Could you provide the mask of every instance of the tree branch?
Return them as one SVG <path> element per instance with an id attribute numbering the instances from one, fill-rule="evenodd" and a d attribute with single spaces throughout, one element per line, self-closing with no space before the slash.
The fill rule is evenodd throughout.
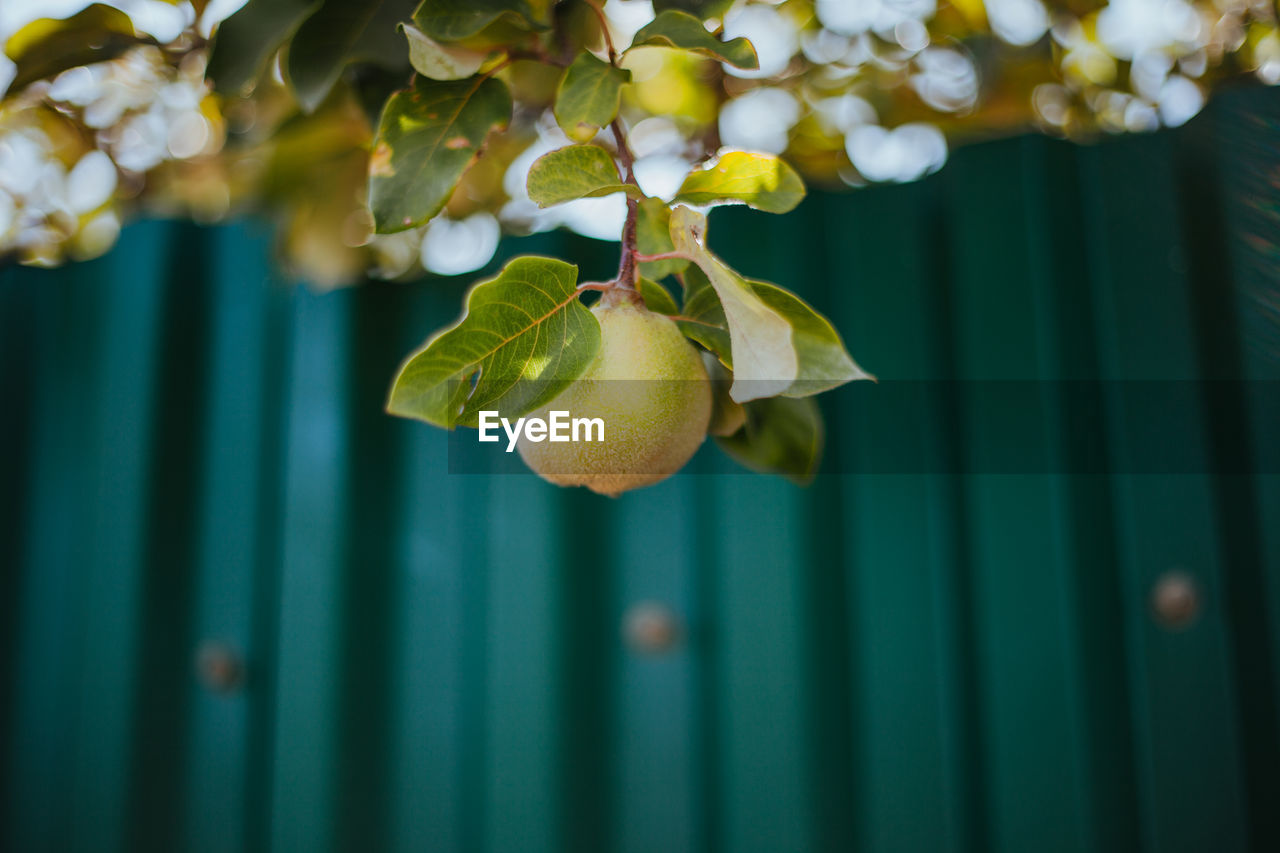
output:
<path id="1" fill-rule="evenodd" d="M 616 67 L 618 66 L 618 59 L 612 39 L 607 17 L 603 9 L 596 0 L 584 0 L 585 3 L 592 8 L 596 15 L 605 41 L 609 56 L 610 63 Z"/>

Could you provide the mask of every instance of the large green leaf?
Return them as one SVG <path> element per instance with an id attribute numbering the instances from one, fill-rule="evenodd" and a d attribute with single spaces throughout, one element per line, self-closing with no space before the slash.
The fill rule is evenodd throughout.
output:
<path id="1" fill-rule="evenodd" d="M 389 69 L 408 69 L 410 64 L 406 55 L 404 37 L 399 30 L 402 25 L 409 20 L 419 0 L 382 0 L 376 11 L 349 51 L 348 61 L 370 62 Z"/>
<path id="2" fill-rule="evenodd" d="M 11 35 L 4 45 L 4 54 L 17 65 L 15 75 L 7 90 L 17 92 L 38 80 L 49 79 L 70 68 L 113 59 L 135 45 L 153 42 L 137 33 L 129 16 L 120 10 L 95 2 L 68 19 L 38 19 L 27 24 Z"/>
<path id="3" fill-rule="evenodd" d="M 489 54 L 484 51 L 476 51 L 440 43 L 427 36 L 411 24 L 404 24 L 401 28 L 408 42 L 410 63 L 418 73 L 435 80 L 457 80 L 473 76 L 485 62 Z"/>
<path id="4" fill-rule="evenodd" d="M 511 261 L 496 278 L 474 286 L 467 296 L 464 317 L 453 327 L 437 335 L 404 363 L 392 387 L 387 410 L 394 415 L 419 419 L 440 427 L 474 426 L 480 410 L 497 410 L 507 417 L 517 417 L 547 403 L 582 373 L 600 348 L 600 328 L 593 314 L 578 300 L 575 266 L 550 258 L 524 257 Z"/>
<path id="5" fill-rule="evenodd" d="M 855 380 L 875 379 L 855 363 L 846 350 L 836 330 L 828 320 L 792 292 L 771 283 L 747 280 L 746 284 L 760 300 L 790 324 L 798 365 L 796 379 L 781 394 L 791 397 L 809 396 Z M 678 323 L 685 335 L 712 352 L 727 369 L 734 369 L 733 353 L 727 319 L 717 294 L 706 275 L 696 266 L 684 272 L 685 303 Z"/>
<path id="6" fill-rule="evenodd" d="M 459 81 L 435 81 L 419 77 L 410 89 L 396 93 L 388 101 L 381 116 L 370 163 L 369 201 L 378 233 L 392 233 L 421 225 L 440 211 L 480 149 L 490 131 L 507 126 L 512 114 L 512 100 L 506 85 L 497 79 L 477 77 Z"/>
<path id="7" fill-rule="evenodd" d="M 631 47 L 653 45 L 685 49 L 714 58 L 744 69 L 758 69 L 759 63 L 755 50 L 748 40 L 740 37 L 724 43 L 707 30 L 699 18 L 679 10 L 666 10 L 635 34 Z"/>
<path id="8" fill-rule="evenodd" d="M 701 206 L 728 203 L 739 203 L 771 213 L 785 213 L 795 208 L 804 197 L 806 192 L 802 179 L 790 166 L 776 156 L 738 151 L 730 151 L 703 167 L 690 173 L 683 182 L 675 201 Z"/>
<path id="9" fill-rule="evenodd" d="M 220 23 L 214 35 L 212 50 L 206 74 L 220 93 L 235 94 L 256 82 L 277 50 L 302 23 L 321 6 L 321 0 L 250 0 L 241 9 Z"/>
<path id="10" fill-rule="evenodd" d="M 640 253 L 646 255 L 668 254 L 674 251 L 669 229 L 670 209 L 660 198 L 644 198 L 639 205 L 637 220 L 637 248 Z M 687 267 L 689 262 L 678 258 L 642 263 L 639 268 L 642 275 L 658 280 L 683 271 Z"/>
<path id="11" fill-rule="evenodd" d="M 717 444 L 729 455 L 745 467 L 758 472 L 779 474 L 802 485 L 811 481 L 818 468 L 824 443 L 824 428 L 821 413 L 814 400 L 781 397 L 753 401 L 745 404 L 746 420 L 744 426 L 732 435 L 716 438 Z"/>
<path id="12" fill-rule="evenodd" d="M 600 147 L 591 145 L 571 145 L 549 152 L 536 160 L 530 169 L 527 180 L 529 198 L 542 208 L 582 198 L 599 197 L 621 192 L 640 195 L 636 186 L 623 184 L 615 162 L 609 153 Z"/>
<path id="13" fill-rule="evenodd" d="M 827 319 L 790 291 L 770 283 L 758 281 L 748 281 L 749 286 L 762 301 L 776 311 L 790 323 L 799 364 L 797 378 L 784 394 L 790 397 L 810 396 L 855 380 L 874 380 L 873 376 L 865 371 L 851 358 L 833 325 Z"/>
<path id="14" fill-rule="evenodd" d="M 679 206 L 671 213 L 670 234 L 676 250 L 690 258 L 701 270 L 719 298 L 731 340 L 734 381 L 730 395 L 739 402 L 781 394 L 791 387 L 798 375 L 798 358 L 792 339 L 792 327 L 785 318 L 756 295 L 743 278 L 708 250 L 703 243 L 706 231 L 706 218 L 684 206 Z"/>
<path id="15" fill-rule="evenodd" d="M 339 77 L 351 51 L 382 4 L 384 0 L 368 0 L 364 2 L 350 2 L 346 0 L 326 0 L 320 8 L 300 25 L 289 44 L 285 65 L 286 77 L 300 105 L 305 112 L 312 112 L 318 107 Z"/>
<path id="16" fill-rule="evenodd" d="M 520 28 L 534 27 L 539 23 L 530 3 L 525 0 L 424 0 L 413 15 L 413 21 L 422 32 L 438 41 L 458 41 L 475 35 L 496 22 L 504 22 Z"/>
<path id="17" fill-rule="evenodd" d="M 582 51 L 567 69 L 558 88 L 554 105 L 554 114 L 559 125 L 570 138 L 579 142 L 588 142 L 617 116 L 620 104 L 622 86 L 631 80 L 631 72 L 616 67 L 599 59 L 587 51 Z"/>
<path id="18" fill-rule="evenodd" d="M 391 68 L 403 68 L 406 64 L 404 45 L 397 31 L 398 24 L 410 15 L 416 0 L 362 0 L 354 3 L 347 0 L 325 0 L 323 5 L 302 23 L 290 41 L 285 64 L 286 76 L 303 110 L 313 112 L 328 94 L 346 66 L 353 62 L 367 61 Z"/>

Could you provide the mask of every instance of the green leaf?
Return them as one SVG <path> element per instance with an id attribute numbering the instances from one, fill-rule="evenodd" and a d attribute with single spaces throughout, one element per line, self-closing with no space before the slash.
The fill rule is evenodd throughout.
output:
<path id="1" fill-rule="evenodd" d="M 779 397 L 745 403 L 746 421 L 742 429 L 730 436 L 716 438 L 717 444 L 737 462 L 754 471 L 779 474 L 801 485 L 811 482 L 820 462 L 824 441 L 824 428 L 821 413 L 814 400 Z"/>
<path id="2" fill-rule="evenodd" d="M 382 0 L 376 11 L 348 53 L 348 62 L 369 62 L 388 69 L 408 71 L 411 66 L 404 50 L 405 42 L 400 30 L 401 25 L 410 18 L 419 0 Z"/>
<path id="3" fill-rule="evenodd" d="M 408 42 L 410 63 L 418 73 L 435 80 L 457 80 L 472 76 L 481 68 L 490 54 L 442 44 L 432 39 L 410 24 L 402 24 L 401 28 Z"/>
<path id="4" fill-rule="evenodd" d="M 672 9 L 688 12 L 704 19 L 722 14 L 732 5 L 732 0 L 653 0 L 654 12 L 661 12 Z"/>
<path id="5" fill-rule="evenodd" d="M 720 301 L 731 340 L 734 382 L 730 395 L 738 402 L 777 395 L 786 391 L 794 382 L 798 373 L 798 359 L 792 340 L 792 329 L 786 319 L 757 296 L 742 277 L 703 246 L 706 224 L 705 216 L 680 205 L 671 214 L 670 231 L 675 250 L 689 256 L 705 275 Z"/>
<path id="6" fill-rule="evenodd" d="M 874 380 L 873 376 L 865 371 L 851 358 L 833 325 L 827 319 L 790 291 L 770 283 L 750 280 L 749 285 L 758 297 L 782 316 L 790 323 L 799 364 L 797 378 L 783 394 L 790 397 L 805 397 L 822 392 L 854 380 Z"/>
<path id="7" fill-rule="evenodd" d="M 637 249 L 641 254 L 650 255 L 672 253 L 674 249 L 669 232 L 670 208 L 659 198 L 645 198 L 640 202 L 637 220 Z M 688 267 L 689 262 L 682 259 L 670 259 L 643 263 L 639 267 L 641 275 L 660 280 L 674 274 L 681 272 Z"/>
<path id="8" fill-rule="evenodd" d="M 635 186 L 623 184 L 616 165 L 611 155 L 601 147 L 590 145 L 571 145 L 547 153 L 536 160 L 530 169 L 527 180 L 529 198 L 543 208 L 577 199 L 605 196 L 624 191 L 637 196 L 640 192 Z"/>
<path id="9" fill-rule="evenodd" d="M 649 279 L 641 277 L 637 284 L 637 289 L 648 309 L 652 312 L 669 316 L 679 315 L 680 310 L 671 294 L 660 284 Z"/>
<path id="10" fill-rule="evenodd" d="M 393 385 L 386 409 L 392 414 L 417 419 L 449 429 L 459 425 L 474 426 L 480 410 L 496 410 L 513 419 L 547 403 L 582 374 L 600 347 L 600 327 L 593 314 L 577 299 L 577 267 L 551 258 L 523 257 L 511 261 L 494 279 L 473 286 L 467 295 L 464 315 L 456 325 L 438 334 L 404 363 Z"/>
<path id="11" fill-rule="evenodd" d="M 303 112 L 313 112 L 327 96 L 347 65 L 359 61 L 367 61 L 393 69 L 405 67 L 405 58 L 397 31 L 400 21 L 409 16 L 415 0 L 364 0 L 358 4 L 345 0 L 325 0 L 321 8 L 303 22 L 290 41 L 286 56 L 285 73 Z"/>
<path id="12" fill-rule="evenodd" d="M 701 20 L 685 12 L 674 10 L 667 10 L 658 15 L 654 20 L 640 30 L 633 39 L 632 48 L 648 45 L 671 47 L 693 51 L 723 61 L 740 68 L 754 70 L 760 67 L 755 50 L 748 40 L 740 37 L 724 43 L 705 29 Z"/>
<path id="13" fill-rule="evenodd" d="M 458 41 L 477 34 L 494 23 L 500 21 L 524 29 L 536 27 L 538 23 L 530 4 L 524 0 L 424 0 L 413 15 L 413 21 L 424 34 L 438 41 Z"/>
<path id="14" fill-rule="evenodd" d="M 798 363 L 797 378 L 780 394 L 791 397 L 810 396 L 854 380 L 875 379 L 852 360 L 832 324 L 796 295 L 776 285 L 760 281 L 746 281 L 752 292 L 790 324 Z M 732 370 L 734 366 L 727 321 L 718 297 L 705 274 L 695 267 L 683 274 L 686 287 L 685 305 L 678 323 L 685 335 L 714 353 L 725 367 Z"/>
<path id="15" fill-rule="evenodd" d="M 96 2 L 68 19 L 41 18 L 30 22 L 11 35 L 4 45 L 4 54 L 18 66 L 7 91 L 16 93 L 35 81 L 49 79 L 70 68 L 105 61 L 118 57 L 131 47 L 154 41 L 137 33 L 129 16 L 120 10 Z"/>
<path id="16" fill-rule="evenodd" d="M 341 74 L 350 53 L 382 4 L 382 0 L 354 3 L 347 0 L 326 0 L 320 8 L 300 25 L 290 42 L 286 57 L 285 68 L 286 77 L 303 111 L 309 113 L 314 111 L 324 99 Z"/>
<path id="17" fill-rule="evenodd" d="M 211 55 L 206 74 L 220 94 L 237 94 L 256 82 L 277 50 L 302 23 L 321 6 L 321 0 L 251 0 L 219 25 L 214 35 Z"/>
<path id="18" fill-rule="evenodd" d="M 712 353 L 725 368 L 731 370 L 733 366 L 731 340 L 725 313 L 718 297 L 705 273 L 698 266 L 690 266 L 681 276 L 684 286 L 684 305 L 677 323 L 683 333 Z"/>
<path id="19" fill-rule="evenodd" d="M 730 203 L 741 203 L 760 210 L 772 213 L 785 213 L 795 208 L 804 197 L 806 192 L 802 179 L 789 165 L 776 156 L 736 151 L 730 151 L 703 167 L 690 173 L 683 182 L 675 201 L 701 206 Z"/>
<path id="20" fill-rule="evenodd" d="M 746 411 L 743 405 L 733 400 L 730 395 L 730 389 L 732 382 L 732 373 L 712 354 L 705 351 L 702 355 L 712 389 L 712 412 L 707 431 L 711 436 L 730 436 L 742 428 L 746 420 Z"/>
<path id="21" fill-rule="evenodd" d="M 422 224 L 440 211 L 480 149 L 490 131 L 507 126 L 512 114 L 512 100 L 506 85 L 494 78 L 474 78 L 458 81 L 435 81 L 418 77 L 412 88 L 394 94 L 383 109 L 370 160 L 369 200 L 378 233 L 394 233 Z"/>
<path id="22" fill-rule="evenodd" d="M 570 138 L 578 142 L 587 142 L 594 138 L 601 128 L 609 124 L 618 115 L 622 86 L 630 81 L 632 72 L 617 68 L 583 50 L 567 69 L 558 88 L 554 105 L 554 114 L 559 125 Z"/>

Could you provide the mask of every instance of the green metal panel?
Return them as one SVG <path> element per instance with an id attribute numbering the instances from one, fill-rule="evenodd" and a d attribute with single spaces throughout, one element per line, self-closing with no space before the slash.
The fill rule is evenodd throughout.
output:
<path id="1" fill-rule="evenodd" d="M 1108 400 L 1107 426 L 1116 473 L 1112 486 L 1119 531 L 1118 550 L 1127 623 L 1126 645 L 1132 690 L 1142 841 L 1159 850 L 1244 849 L 1247 837 L 1238 737 L 1221 593 L 1220 534 L 1215 523 L 1210 477 L 1203 475 L 1135 475 L 1122 472 L 1137 449 L 1130 433 L 1136 420 L 1152 416 L 1131 399 Z M 1088 202 L 1095 230 L 1091 260 L 1099 321 L 1099 347 L 1104 379 L 1200 379 L 1185 257 L 1181 254 L 1170 140 L 1157 137 L 1137 155 L 1101 163 L 1096 151 L 1087 152 L 1085 167 L 1094 181 Z M 1206 591 L 1205 613 L 1194 628 L 1177 634 L 1155 627 L 1144 611 L 1145 599 L 1160 573 L 1179 568 L 1189 571 Z M 1179 443 L 1199 451 L 1207 439 L 1195 423 L 1183 423 Z M 1117 146 L 1119 154 L 1137 152 L 1129 140 Z"/>
<path id="2" fill-rule="evenodd" d="M 0 828 L 0 850 L 785 851 L 1274 851 L 1280 839 L 1280 493 L 1277 396 L 1261 383 L 1188 386 L 1204 396 L 1172 438 L 1204 474 L 1136 474 L 1154 416 L 1121 380 L 1280 379 L 1280 196 L 1275 179 L 1280 103 L 1273 92 L 1229 93 L 1184 130 L 1081 147 L 1031 136 L 960 149 L 942 173 L 914 185 L 812 197 L 793 215 L 776 219 L 738 209 L 716 213 L 711 243 L 741 269 L 788 283 L 836 321 L 859 360 L 883 380 L 826 394 L 829 471 L 810 488 L 733 472 L 708 448 L 683 476 L 613 501 L 550 487 L 532 477 L 450 474 L 445 433 L 384 416 L 381 401 L 397 362 L 431 330 L 455 318 L 466 279 L 316 293 L 278 279 L 265 227 L 138 223 L 107 258 L 54 271 L 0 269 L 0 441 Z M 1177 630 L 1152 617 L 1151 590 L 1173 568 L 1186 572 L 1204 593 L 1200 618 Z M 624 640 L 625 615 L 645 600 L 666 604 L 680 625 L 674 649 L 646 655 Z M 588 279 L 609 275 L 612 246 L 554 233 L 503 246 L 576 258 Z M 195 673 L 197 649 L 241 656 L 246 676 L 225 689 Z M 1043 462 L 1033 472 L 1000 471 L 1010 447 Z M 1024 383 L 1035 405 L 1010 407 L 998 390 Z M 909 472 L 885 471 L 883 459 L 909 460 Z"/>

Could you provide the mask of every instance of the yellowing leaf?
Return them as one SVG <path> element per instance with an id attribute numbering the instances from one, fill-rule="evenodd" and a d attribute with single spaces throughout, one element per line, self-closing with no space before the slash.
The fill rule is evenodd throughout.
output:
<path id="1" fill-rule="evenodd" d="M 497 410 L 507 417 L 517 417 L 547 403 L 582 374 L 600 347 L 600 325 L 577 297 L 577 267 L 550 258 L 524 257 L 511 261 L 496 278 L 476 285 L 467 295 L 465 313 L 455 326 L 437 335 L 404 363 L 393 385 L 387 409 L 391 414 L 419 419 L 440 427 L 474 426 L 480 410 Z"/>
<path id="2" fill-rule="evenodd" d="M 714 58 L 744 69 L 758 69 L 759 63 L 755 50 L 746 38 L 735 38 L 728 42 L 722 42 L 705 28 L 701 20 L 683 11 L 668 10 L 663 12 L 636 34 L 631 46 L 654 45 L 688 50 Z"/>
<path id="3" fill-rule="evenodd" d="M 706 217 L 680 205 L 671 214 L 670 235 L 676 251 L 688 255 L 704 274 L 718 297 L 724 313 L 731 341 L 734 378 L 730 396 L 738 402 L 782 394 L 794 383 L 798 374 L 798 358 L 793 344 L 791 326 L 786 319 L 757 296 L 742 277 L 722 262 L 703 245 L 706 227 Z"/>
<path id="4" fill-rule="evenodd" d="M 676 201 L 700 206 L 729 203 L 740 203 L 771 213 L 785 213 L 795 208 L 805 196 L 805 188 L 802 180 L 792 168 L 776 156 L 736 151 L 729 151 L 702 168 L 689 173 L 680 189 Z"/>
<path id="5" fill-rule="evenodd" d="M 578 142 L 588 142 L 618 115 L 622 86 L 630 80 L 632 72 L 616 68 L 583 50 L 566 71 L 558 89 L 554 106 L 554 114 L 559 125 L 570 138 Z"/>
<path id="6" fill-rule="evenodd" d="M 418 77 L 412 88 L 394 94 L 384 107 L 370 159 L 369 203 L 378 233 L 391 233 L 421 225 L 441 210 L 491 130 L 507 126 L 512 113 L 512 99 L 504 83 L 494 78 L 473 78 L 457 81 L 437 81 Z"/>

